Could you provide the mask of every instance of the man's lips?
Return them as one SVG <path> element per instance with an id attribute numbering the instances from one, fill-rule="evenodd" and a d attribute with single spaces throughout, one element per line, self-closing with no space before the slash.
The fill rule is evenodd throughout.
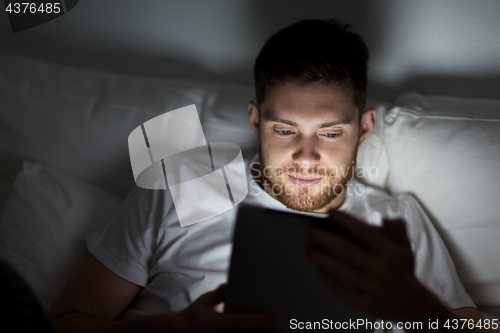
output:
<path id="1" fill-rule="evenodd" d="M 322 178 L 323 177 L 307 176 L 297 175 L 293 176 L 289 174 L 289 179 L 295 184 L 299 186 L 303 186 L 305 187 L 312 186 L 320 182 Z"/>

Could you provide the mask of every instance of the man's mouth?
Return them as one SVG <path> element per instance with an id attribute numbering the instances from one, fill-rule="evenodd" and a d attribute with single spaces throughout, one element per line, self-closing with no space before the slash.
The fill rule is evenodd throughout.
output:
<path id="1" fill-rule="evenodd" d="M 305 187 L 312 186 L 320 182 L 323 177 L 297 175 L 293 176 L 289 174 L 288 176 L 291 181 L 296 185 Z"/>

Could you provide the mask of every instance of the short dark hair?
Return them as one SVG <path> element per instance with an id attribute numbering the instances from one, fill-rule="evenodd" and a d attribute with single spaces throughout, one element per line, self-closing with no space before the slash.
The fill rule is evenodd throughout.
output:
<path id="1" fill-rule="evenodd" d="M 360 35 L 351 31 L 351 26 L 334 19 L 321 20 L 317 19 L 307 19 L 298 22 L 277 32 L 268 39 L 255 61 L 254 70 L 254 80 L 256 95 L 256 102 L 259 107 L 266 97 L 266 92 L 275 87 L 284 83 L 295 83 L 304 84 L 318 82 L 348 84 L 353 88 L 355 103 L 359 108 L 360 115 L 364 111 L 368 81 L 367 75 L 369 55 L 368 48 Z"/>

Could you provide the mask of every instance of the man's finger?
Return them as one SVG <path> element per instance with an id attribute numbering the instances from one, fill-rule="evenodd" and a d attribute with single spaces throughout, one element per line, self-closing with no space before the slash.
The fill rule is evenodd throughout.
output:
<path id="1" fill-rule="evenodd" d="M 361 309 L 365 309 L 366 305 L 366 300 L 362 293 L 355 289 L 351 289 L 347 288 L 341 283 L 330 277 L 327 272 L 320 269 L 320 274 L 322 279 L 330 290 L 336 295 L 350 304 Z"/>
<path id="2" fill-rule="evenodd" d="M 199 297 L 196 301 L 204 304 L 210 307 L 212 307 L 224 301 L 225 292 L 227 285 L 228 284 L 220 284 L 219 287 L 211 291 L 205 293 L 200 296 Z"/>
<path id="3" fill-rule="evenodd" d="M 352 216 L 337 210 L 330 210 L 328 213 L 331 220 L 347 230 L 354 238 L 369 246 L 371 248 L 376 251 L 380 250 L 383 251 L 392 251 L 391 244 L 387 242 L 387 238 L 379 228 L 371 226 L 360 220 Z"/>
<path id="4" fill-rule="evenodd" d="M 322 250 L 311 246 L 307 250 L 307 255 L 316 265 L 318 269 L 335 281 L 344 281 L 339 283 L 346 289 L 355 289 L 362 290 L 371 282 L 366 278 L 366 274 L 362 273 L 355 269 L 350 265 L 324 253 Z"/>
<path id="5" fill-rule="evenodd" d="M 341 260 L 357 268 L 368 268 L 372 263 L 371 258 L 367 252 L 356 244 L 349 240 L 349 238 L 331 233 L 327 231 L 317 228 L 311 228 L 307 230 L 307 237 L 310 242 L 310 244 L 318 247 L 322 249 L 327 253 L 329 253 L 335 256 Z"/>

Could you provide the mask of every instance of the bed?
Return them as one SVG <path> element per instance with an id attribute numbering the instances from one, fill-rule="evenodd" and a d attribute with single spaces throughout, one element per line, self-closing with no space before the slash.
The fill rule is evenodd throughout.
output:
<path id="1" fill-rule="evenodd" d="M 44 307 L 49 307 L 75 267 L 80 263 L 86 252 L 85 237 L 106 225 L 134 184 L 127 144 L 128 134 L 142 123 L 162 113 L 192 104 L 196 105 L 207 142 L 224 141 L 236 143 L 241 149 L 245 160 L 257 153 L 257 141 L 248 123 L 247 103 L 254 98 L 253 87 L 178 80 L 165 80 L 121 75 L 60 65 L 16 56 L 0 55 L 0 258 L 11 264 L 26 280 Z M 443 238 L 455 262 L 460 278 L 482 313 L 489 318 L 500 318 L 500 231 L 500 100 L 472 99 L 448 96 L 426 96 L 409 92 L 392 101 L 368 100 L 368 106 L 376 108 L 376 122 L 374 131 L 359 150 L 357 175 L 361 182 L 395 193 L 407 192 L 414 194 L 426 210 Z"/>

